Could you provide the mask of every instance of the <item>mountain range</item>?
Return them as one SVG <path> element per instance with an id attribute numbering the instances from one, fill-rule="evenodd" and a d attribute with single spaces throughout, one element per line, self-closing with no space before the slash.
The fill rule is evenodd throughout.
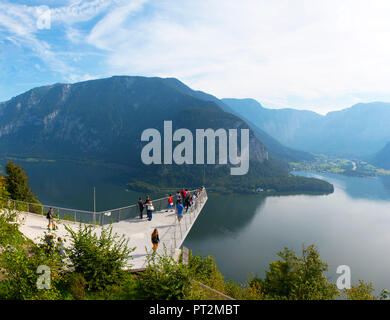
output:
<path id="1" fill-rule="evenodd" d="M 109 78 L 86 81 L 73 84 L 57 84 L 36 88 L 0 104 L 0 157 L 33 157 L 50 159 L 87 162 L 92 161 L 108 166 L 124 167 L 131 183 L 140 183 L 158 186 L 183 185 L 199 185 L 204 182 L 209 186 L 231 191 L 244 192 L 252 191 L 259 187 L 282 192 L 332 192 L 333 187 L 325 181 L 291 176 L 282 164 L 289 157 L 297 158 L 304 153 L 286 148 L 263 131 L 264 142 L 259 139 L 259 133 L 250 132 L 250 169 L 248 175 L 233 177 L 229 175 L 230 169 L 229 165 L 161 165 L 147 166 L 142 163 L 140 157 L 142 147 L 141 134 L 145 129 L 154 128 L 162 132 L 164 120 L 172 120 L 174 129 L 187 128 L 194 134 L 196 129 L 213 129 L 226 128 L 245 129 L 251 126 L 234 114 L 228 105 L 211 95 L 191 89 L 176 79 L 171 78 L 116 76 Z M 279 150 L 279 154 L 270 151 L 275 149 Z"/>
<path id="2" fill-rule="evenodd" d="M 233 113 L 249 121 L 287 147 L 314 153 L 335 156 L 364 158 L 368 157 L 382 149 L 390 139 L 390 103 L 379 102 L 367 103 L 360 103 L 344 110 L 331 112 L 325 115 L 321 115 L 311 111 L 291 109 L 272 109 L 264 108 L 258 101 L 251 99 L 222 99 L 223 102 L 229 106 Z"/>
<path id="3" fill-rule="evenodd" d="M 387 143 L 385 147 L 373 157 L 372 162 L 375 165 L 381 168 L 388 170 L 390 170 L 390 142 L 388 143 Z"/>

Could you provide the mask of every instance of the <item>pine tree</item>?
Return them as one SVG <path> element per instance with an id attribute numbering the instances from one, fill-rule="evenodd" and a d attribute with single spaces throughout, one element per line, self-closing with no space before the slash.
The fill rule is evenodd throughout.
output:
<path id="1" fill-rule="evenodd" d="M 12 199 L 26 202 L 37 203 L 38 201 L 31 189 L 28 180 L 28 178 L 24 169 L 18 165 L 11 161 L 7 161 L 5 168 L 5 177 L 6 187 L 7 191 Z"/>

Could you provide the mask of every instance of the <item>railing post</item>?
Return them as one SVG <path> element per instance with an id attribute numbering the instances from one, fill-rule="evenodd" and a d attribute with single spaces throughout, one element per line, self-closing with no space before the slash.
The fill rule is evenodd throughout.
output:
<path id="1" fill-rule="evenodd" d="M 174 251 L 176 248 L 176 238 L 177 224 L 177 218 L 175 215 L 175 219 L 174 232 Z"/>
<path id="2" fill-rule="evenodd" d="M 179 222 L 180 234 L 181 239 L 180 237 L 181 241 L 183 237 L 181 225 L 181 222 Z"/>

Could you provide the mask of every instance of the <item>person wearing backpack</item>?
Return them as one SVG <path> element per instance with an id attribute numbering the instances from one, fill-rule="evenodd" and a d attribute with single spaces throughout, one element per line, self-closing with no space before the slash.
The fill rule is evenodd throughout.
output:
<path id="1" fill-rule="evenodd" d="M 50 231 L 50 225 L 52 225 L 52 230 L 56 229 L 55 228 L 54 221 L 53 209 L 51 206 L 48 212 L 47 211 L 47 215 L 46 219 L 47 218 L 49 223 L 48 224 L 48 228 Z"/>

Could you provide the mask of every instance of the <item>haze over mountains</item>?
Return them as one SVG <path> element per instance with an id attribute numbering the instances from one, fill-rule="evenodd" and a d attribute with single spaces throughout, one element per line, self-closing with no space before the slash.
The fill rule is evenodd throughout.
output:
<path id="1" fill-rule="evenodd" d="M 261 187 L 283 192 L 330 192 L 334 189 L 329 183 L 318 180 L 292 176 L 279 164 L 291 159 L 283 159 L 283 151 L 288 150 L 296 157 L 303 154 L 286 148 L 263 132 L 264 137 L 268 137 L 267 144 L 259 139 L 258 134 L 250 133 L 250 167 L 248 175 L 240 177 L 230 177 L 230 165 L 215 165 L 147 166 L 142 163 L 140 157 L 142 147 L 146 143 L 141 143 L 141 134 L 145 129 L 154 128 L 162 133 L 164 120 L 173 120 L 173 129 L 186 128 L 192 131 L 194 135 L 196 129 L 207 129 L 232 128 L 241 129 L 250 127 L 241 118 L 223 110 L 229 110 L 228 106 L 216 98 L 203 92 L 194 91 L 176 79 L 117 76 L 109 78 L 71 84 L 58 84 L 36 88 L 0 104 L 0 157 L 34 157 L 59 160 L 91 161 L 125 168 L 130 181 L 169 186 L 180 184 L 191 185 L 203 184 L 205 176 L 207 185 L 223 186 L 231 190 L 246 191 Z M 271 152 L 272 148 L 279 149 L 282 158 L 278 158 Z"/>
<path id="2" fill-rule="evenodd" d="M 258 101 L 251 99 L 222 99 L 222 101 L 230 107 L 236 115 L 249 120 L 261 129 L 288 147 L 310 152 L 345 157 L 366 157 L 378 152 L 390 141 L 390 103 L 377 102 L 369 103 L 359 103 L 345 110 L 331 112 L 324 116 L 311 111 L 306 111 L 291 109 L 265 109 Z"/>
<path id="3" fill-rule="evenodd" d="M 390 170 L 390 142 L 388 143 L 387 143 L 385 147 L 373 157 L 372 162 L 375 165 L 381 168 L 385 169 Z"/>

